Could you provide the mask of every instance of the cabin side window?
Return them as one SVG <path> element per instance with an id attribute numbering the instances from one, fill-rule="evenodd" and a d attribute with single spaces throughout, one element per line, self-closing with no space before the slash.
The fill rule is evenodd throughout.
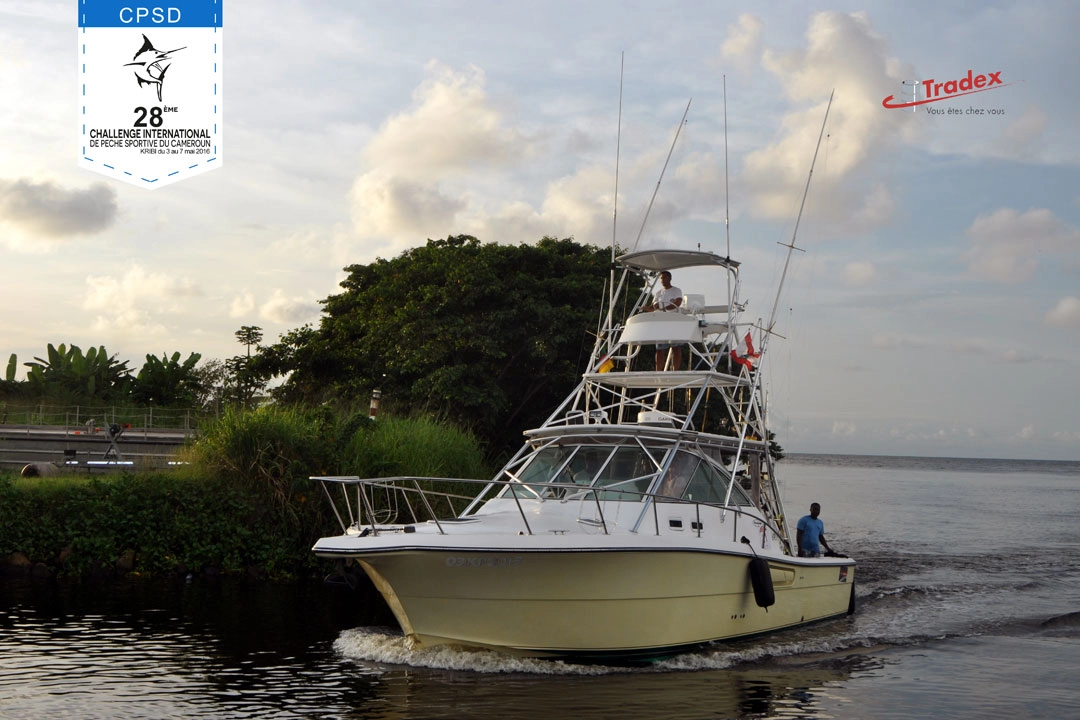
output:
<path id="1" fill-rule="evenodd" d="M 708 462 L 702 461 L 697 465 L 693 474 L 681 497 L 686 500 L 705 503 L 722 504 L 726 496 L 729 482 L 727 475 L 722 473 Z M 752 505 L 751 500 L 737 482 L 732 490 L 731 501 L 732 505 L 745 506 Z"/>

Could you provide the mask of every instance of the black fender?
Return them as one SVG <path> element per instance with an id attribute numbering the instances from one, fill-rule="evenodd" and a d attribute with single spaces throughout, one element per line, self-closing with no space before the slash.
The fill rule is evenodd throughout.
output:
<path id="1" fill-rule="evenodd" d="M 754 593 L 756 603 L 759 607 L 767 608 L 775 603 L 775 595 L 768 561 L 760 557 L 755 557 L 750 560 L 749 569 L 751 583 Z"/>

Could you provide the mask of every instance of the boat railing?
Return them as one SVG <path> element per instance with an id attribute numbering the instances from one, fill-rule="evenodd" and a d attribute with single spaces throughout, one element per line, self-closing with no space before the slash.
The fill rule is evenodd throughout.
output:
<path id="1" fill-rule="evenodd" d="M 381 532 L 401 532 L 408 526 L 431 521 L 439 534 L 447 535 L 447 526 L 480 519 L 474 514 L 462 515 L 460 510 L 476 498 L 476 493 L 469 494 L 465 491 L 468 486 L 485 486 L 481 493 L 490 499 L 506 492 L 513 498 L 525 535 L 535 534 L 522 501 L 556 502 L 591 501 L 596 507 L 598 518 L 578 518 L 610 535 L 611 528 L 604 514 L 604 502 L 614 501 L 635 502 L 650 501 L 655 535 L 661 535 L 660 507 L 669 504 L 694 506 L 695 518 L 691 528 L 700 539 L 703 532 L 702 510 L 706 508 L 733 514 L 732 540 L 739 541 L 739 520 L 760 523 L 780 538 L 785 537 L 777 524 L 734 505 L 697 501 L 622 487 L 618 484 L 603 486 L 585 486 L 575 483 L 526 483 L 517 479 L 493 480 L 402 476 L 379 478 L 360 478 L 356 476 L 319 476 L 311 478 L 319 482 L 344 533 L 358 533 L 377 535 Z M 335 500 L 334 486 L 338 486 L 339 499 Z"/>

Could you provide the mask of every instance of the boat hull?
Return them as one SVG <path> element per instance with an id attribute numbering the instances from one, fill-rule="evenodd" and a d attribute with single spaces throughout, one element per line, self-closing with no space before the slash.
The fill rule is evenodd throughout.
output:
<path id="1" fill-rule="evenodd" d="M 852 594 L 855 564 L 848 559 L 823 561 L 768 558 L 776 603 L 767 609 L 757 606 L 750 577 L 748 556 L 730 553 L 688 550 L 528 551 L 518 552 L 446 549 L 410 549 L 355 557 L 388 603 L 411 642 L 417 647 L 451 644 L 492 648 L 519 654 L 587 659 L 653 659 L 714 641 L 757 635 L 847 614 Z"/>

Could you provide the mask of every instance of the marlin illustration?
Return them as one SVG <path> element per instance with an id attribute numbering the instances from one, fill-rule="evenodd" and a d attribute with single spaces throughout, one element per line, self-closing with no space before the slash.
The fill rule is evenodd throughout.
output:
<path id="1" fill-rule="evenodd" d="M 187 46 L 166 51 L 157 50 L 145 34 L 143 34 L 143 44 L 133 58 L 133 62 L 125 64 L 125 66 L 135 66 L 134 73 L 140 88 L 146 85 L 155 85 L 158 101 L 162 102 L 162 92 L 164 76 L 170 66 L 171 54 L 183 50 Z"/>

